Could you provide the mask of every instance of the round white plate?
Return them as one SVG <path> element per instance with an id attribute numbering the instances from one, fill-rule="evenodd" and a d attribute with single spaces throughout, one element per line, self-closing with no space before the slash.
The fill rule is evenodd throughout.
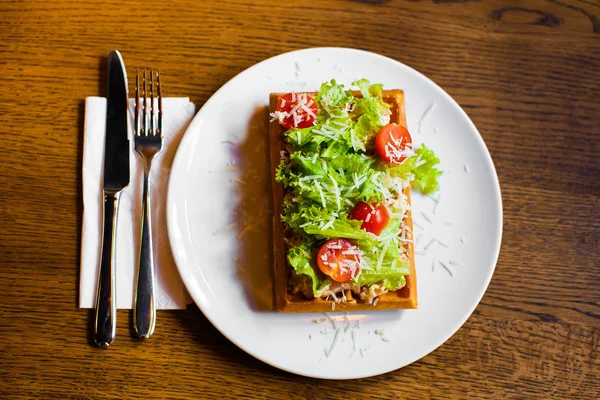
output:
<path id="1" fill-rule="evenodd" d="M 246 352 L 267 363 L 290 372 L 311 377 L 341 379 L 367 377 L 398 369 L 419 359 L 435 349 L 455 333 L 471 314 L 484 294 L 494 270 L 500 247 L 502 228 L 502 206 L 498 179 L 489 153 L 475 126 L 452 98 L 428 78 L 395 60 L 360 50 L 337 48 L 314 48 L 283 54 L 259 63 L 239 74 L 216 92 L 197 114 L 181 141 L 172 169 L 168 193 L 168 230 L 174 257 L 185 285 L 196 304 L 221 333 Z M 271 205 L 268 145 L 268 101 L 270 92 L 315 91 L 322 82 L 333 78 L 346 84 L 363 77 L 382 84 L 386 89 L 404 89 L 408 127 L 416 144 L 424 142 L 438 154 L 443 171 L 439 199 L 415 194 L 413 200 L 417 240 L 417 272 L 419 309 L 403 311 L 313 314 L 278 314 L 269 310 L 272 300 L 271 263 L 272 258 Z"/>

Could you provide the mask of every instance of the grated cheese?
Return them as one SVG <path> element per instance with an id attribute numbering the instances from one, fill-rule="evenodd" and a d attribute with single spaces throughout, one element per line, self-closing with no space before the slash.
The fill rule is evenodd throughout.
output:
<path id="1" fill-rule="evenodd" d="M 421 131 L 422 124 L 426 117 L 433 108 L 434 108 L 435 104 L 436 103 L 432 103 L 424 112 L 421 117 L 418 123 L 418 132 L 420 135 Z"/>
<path id="2" fill-rule="evenodd" d="M 348 127 L 347 124 L 341 122 L 336 120 L 332 120 L 332 125 L 334 125 L 344 130 Z"/>
<path id="3" fill-rule="evenodd" d="M 432 195 L 428 195 L 426 196 L 432 200 L 437 203 L 440 200 L 441 196 L 440 194 L 437 198 Z"/>
<path id="4" fill-rule="evenodd" d="M 344 315 L 344 320 L 346 323 L 346 329 L 345 327 L 344 332 L 348 332 L 346 331 L 351 327 L 349 317 L 348 319 L 348 314 L 347 311 Z M 354 342 L 354 337 L 353 340 Z"/>
<path id="5" fill-rule="evenodd" d="M 270 114 L 271 117 L 270 122 L 278 121 L 276 122 L 282 123 L 282 122 L 284 119 L 289 117 L 291 115 L 287 112 L 283 111 L 275 111 L 271 113 Z"/>
<path id="6" fill-rule="evenodd" d="M 433 211 L 433 215 L 436 215 L 437 208 L 439 204 L 439 202 L 437 202 L 434 204 Z"/>
<path id="7" fill-rule="evenodd" d="M 427 222 L 432 223 L 432 219 L 431 218 L 427 213 L 423 212 L 421 212 L 422 215 Z"/>
<path id="8" fill-rule="evenodd" d="M 327 312 L 323 313 L 328 321 L 333 325 L 333 320 L 331 316 L 327 313 L 325 313 Z"/>
<path id="9" fill-rule="evenodd" d="M 450 246 L 439 240 L 437 240 L 437 244 L 438 243 L 444 247 L 449 248 L 450 248 Z"/>
<path id="10" fill-rule="evenodd" d="M 257 225 L 256 224 L 252 224 L 247 226 L 237 235 L 237 239 L 239 239 L 244 236 L 247 232 L 251 230 L 255 230 L 257 227 Z"/>
<path id="11" fill-rule="evenodd" d="M 415 242 L 416 242 L 417 245 L 418 243 L 422 237 L 423 235 L 423 233 L 420 233 L 417 237 Z"/>
<path id="12" fill-rule="evenodd" d="M 415 164 L 415 168 L 425 164 L 428 162 L 426 160 L 422 160 L 420 156 L 419 157 L 416 163 Z"/>
<path id="13" fill-rule="evenodd" d="M 310 116 L 314 118 L 316 118 L 316 114 L 310 109 L 308 105 L 304 104 L 301 107 L 301 109 L 307 113 Z"/>
<path id="14" fill-rule="evenodd" d="M 334 191 L 336 198 L 337 211 L 340 211 L 341 207 L 341 203 L 340 190 L 334 178 L 330 175 L 328 175 L 332 182 L 334 187 Z"/>
<path id="15" fill-rule="evenodd" d="M 383 263 L 383 259 L 387 251 L 387 249 L 392 241 L 390 239 L 384 246 L 379 257 L 378 262 L 376 268 L 376 270 L 379 270 L 381 267 Z"/>
<path id="16" fill-rule="evenodd" d="M 353 345 L 353 349 L 350 355 L 351 358 L 354 353 L 355 353 L 356 349 L 356 344 L 355 331 L 351 331 L 351 337 Z"/>
<path id="17" fill-rule="evenodd" d="M 326 103 L 322 101 L 321 100 L 321 104 L 322 106 L 329 115 L 330 117 L 334 115 L 332 113 L 331 111 L 328 107 Z M 323 98 L 322 100 L 324 100 Z"/>
<path id="18" fill-rule="evenodd" d="M 334 218 L 329 221 L 321 228 L 319 229 L 323 231 L 328 229 L 332 227 L 335 221 L 335 218 Z"/>
<path id="19" fill-rule="evenodd" d="M 360 255 L 361 253 L 361 251 L 357 249 L 349 249 L 351 250 L 346 250 L 341 253 L 343 255 Z"/>
<path id="20" fill-rule="evenodd" d="M 304 176 L 299 178 L 299 181 L 314 180 L 323 178 L 319 175 L 307 175 L 309 176 Z"/>
<path id="21" fill-rule="evenodd" d="M 325 197 L 322 189 L 320 183 L 316 180 L 315 179 L 315 184 L 320 194 L 322 204 L 323 208 L 327 208 L 326 207 Z"/>
<path id="22" fill-rule="evenodd" d="M 453 277 L 453 273 L 449 267 L 444 263 L 440 260 L 441 261 L 438 261 L 441 266 L 445 268 L 448 273 L 449 273 L 451 277 Z"/>
<path id="23" fill-rule="evenodd" d="M 428 250 L 437 242 L 436 238 L 432 238 L 424 248 L 424 250 Z"/>
<path id="24" fill-rule="evenodd" d="M 218 234 L 232 229 L 235 228 L 236 224 L 237 223 L 233 223 L 223 228 L 218 230 L 214 232 L 213 231 L 213 235 L 217 235 Z"/>

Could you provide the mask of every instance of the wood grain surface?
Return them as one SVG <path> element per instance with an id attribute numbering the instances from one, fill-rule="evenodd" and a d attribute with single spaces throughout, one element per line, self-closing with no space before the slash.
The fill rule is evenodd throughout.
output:
<path id="1" fill-rule="evenodd" d="M 6 1 L 0 5 L 0 398 L 114 399 L 149 398 L 413 398 L 517 398 L 598 399 L 600 390 L 600 4 L 599 0 L 551 0 L 315 1 L 281 2 L 229 0 L 209 1 Z M 353 381 L 323 381 L 291 375 L 259 362 L 223 338 L 194 305 L 183 311 L 159 313 L 159 327 L 151 340 L 142 344 L 131 337 L 131 313 L 119 312 L 117 345 L 105 352 L 90 345 L 91 311 L 77 308 L 79 258 L 82 208 L 81 185 L 83 98 L 104 93 L 106 53 L 115 47 L 121 50 L 129 67 L 151 65 L 162 69 L 166 96 L 189 96 L 199 107 L 226 81 L 253 64 L 281 52 L 313 46 L 344 46 L 370 50 L 400 60 L 430 77 L 453 96 L 477 125 L 494 159 L 502 189 L 504 212 L 504 236 L 497 268 L 485 297 L 465 325 L 445 344 L 416 363 L 386 375 Z"/>

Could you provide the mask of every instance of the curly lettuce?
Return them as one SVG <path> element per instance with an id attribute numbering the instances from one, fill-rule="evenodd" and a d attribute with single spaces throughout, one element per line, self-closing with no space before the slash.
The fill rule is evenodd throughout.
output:
<path id="1" fill-rule="evenodd" d="M 293 128 L 286 131 L 283 137 L 291 150 L 289 156 L 277 166 L 275 179 L 284 185 L 287 193 L 281 218 L 297 238 L 288 253 L 288 262 L 297 273 L 310 276 L 315 296 L 330 284 L 331 280 L 320 272 L 314 262 L 315 253 L 324 241 L 335 238 L 342 238 L 352 241 L 361 250 L 361 269 L 354 282 L 365 287 L 378 282 L 390 290 L 395 290 L 405 285 L 405 275 L 410 274 L 410 262 L 401 258 L 399 233 L 405 209 L 390 209 L 390 221 L 379 237 L 361 229 L 362 221 L 350 220 L 348 214 L 359 201 L 380 203 L 391 196 L 398 196 L 398 190 L 389 188 L 388 183 L 396 178 L 407 184 L 412 181 L 413 188 L 427 194 L 437 190 L 440 172 L 436 167 L 440 162 L 432 151 L 423 145 L 415 150 L 414 154 L 396 166 L 389 166 L 370 154 L 367 149 L 369 141 L 389 119 L 390 106 L 383 101 L 383 86 L 362 79 L 352 83 L 362 94 L 356 98 L 352 92 L 334 80 L 322 84 L 315 98 L 319 108 L 315 124 L 307 128 Z"/>

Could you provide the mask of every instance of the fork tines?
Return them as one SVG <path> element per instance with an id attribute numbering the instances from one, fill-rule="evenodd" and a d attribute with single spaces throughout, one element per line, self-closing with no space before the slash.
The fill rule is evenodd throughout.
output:
<path id="1" fill-rule="evenodd" d="M 139 136 L 157 135 L 162 137 L 162 97 L 160 75 L 159 70 L 150 69 L 149 71 L 144 67 L 142 74 L 142 85 L 140 85 L 140 69 L 137 69 L 135 93 L 135 133 Z"/>

